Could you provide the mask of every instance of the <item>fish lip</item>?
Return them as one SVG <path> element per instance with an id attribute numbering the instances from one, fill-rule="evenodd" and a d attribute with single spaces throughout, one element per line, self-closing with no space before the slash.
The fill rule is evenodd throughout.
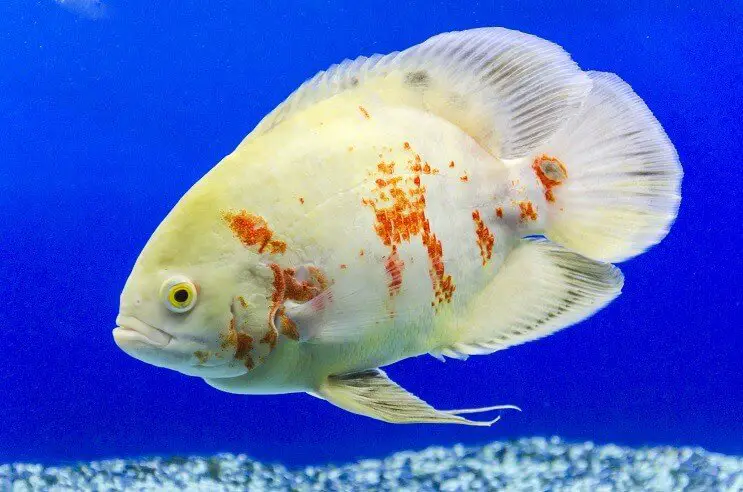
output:
<path id="1" fill-rule="evenodd" d="M 120 316 L 116 320 L 117 327 L 113 331 L 114 340 L 118 343 L 124 343 L 133 341 L 140 342 L 159 348 L 164 348 L 171 342 L 174 337 L 162 330 L 148 324 L 132 316 Z"/>

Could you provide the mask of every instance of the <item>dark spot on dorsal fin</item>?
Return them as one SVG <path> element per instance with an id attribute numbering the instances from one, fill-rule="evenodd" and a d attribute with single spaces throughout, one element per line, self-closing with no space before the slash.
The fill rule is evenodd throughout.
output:
<path id="1" fill-rule="evenodd" d="M 408 72 L 405 77 L 405 83 L 410 86 L 416 88 L 424 88 L 428 86 L 430 82 L 430 76 L 428 72 L 424 70 L 417 70 L 419 71 Z"/>

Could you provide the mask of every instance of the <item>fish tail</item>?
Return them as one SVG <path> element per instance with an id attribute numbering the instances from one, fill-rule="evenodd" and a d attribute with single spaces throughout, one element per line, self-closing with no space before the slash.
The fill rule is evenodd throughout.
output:
<path id="1" fill-rule="evenodd" d="M 675 149 L 659 123 L 644 103 L 623 80 L 613 74 L 589 71 L 593 86 L 580 111 L 532 155 L 514 164 L 514 170 L 521 176 L 528 174 L 535 177 L 538 192 L 543 195 L 539 201 L 547 206 L 542 232 L 551 240 L 591 259 L 607 262 L 620 262 L 635 256 L 661 241 L 666 235 L 677 214 L 680 201 L 680 189 L 683 172 Z"/>

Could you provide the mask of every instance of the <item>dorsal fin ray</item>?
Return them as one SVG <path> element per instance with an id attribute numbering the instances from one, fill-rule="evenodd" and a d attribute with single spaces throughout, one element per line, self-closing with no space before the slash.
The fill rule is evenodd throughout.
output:
<path id="1" fill-rule="evenodd" d="M 591 88 L 591 81 L 559 46 L 535 36 L 502 28 L 483 28 L 441 34 L 401 52 L 347 60 L 318 74 L 303 84 L 288 98 L 262 120 L 246 140 L 265 134 L 312 105 L 351 90 L 373 90 L 386 103 L 401 104 L 433 113 L 462 128 L 495 156 L 502 158 L 522 157 L 545 141 L 566 121 L 577 112 Z"/>

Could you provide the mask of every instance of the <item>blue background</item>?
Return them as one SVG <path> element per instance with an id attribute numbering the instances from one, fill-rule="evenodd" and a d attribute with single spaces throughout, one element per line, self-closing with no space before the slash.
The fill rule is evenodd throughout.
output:
<path id="1" fill-rule="evenodd" d="M 239 452 L 292 465 L 347 460 L 432 444 L 477 443 L 517 436 L 558 435 L 566 439 L 629 444 L 688 444 L 728 453 L 743 453 L 743 360 L 741 255 L 742 99 L 741 94 L 743 10 L 739 2 L 563 1 L 520 2 L 362 1 L 252 2 L 110 1 L 104 16 L 67 10 L 52 1 L 9 1 L 0 6 L 0 387 L 0 462 L 19 460 L 51 461 L 148 454 Z M 389 367 L 394 380 L 441 408 L 507 403 L 520 404 L 524 413 L 509 413 L 491 430 L 450 426 L 395 426 L 352 415 L 306 395 L 242 397 L 218 392 L 197 379 L 142 364 L 115 348 L 111 335 L 121 289 L 135 259 L 151 232 L 183 193 L 309 75 L 347 57 L 403 49 L 439 32 L 496 24 L 529 32 L 561 44 L 583 68 L 614 71 L 630 83 L 656 114 L 679 151 L 685 170 L 681 213 L 668 239 L 647 253 L 623 265 L 627 283 L 621 298 L 590 320 L 545 339 L 485 357 L 442 363 L 425 356 Z"/>

